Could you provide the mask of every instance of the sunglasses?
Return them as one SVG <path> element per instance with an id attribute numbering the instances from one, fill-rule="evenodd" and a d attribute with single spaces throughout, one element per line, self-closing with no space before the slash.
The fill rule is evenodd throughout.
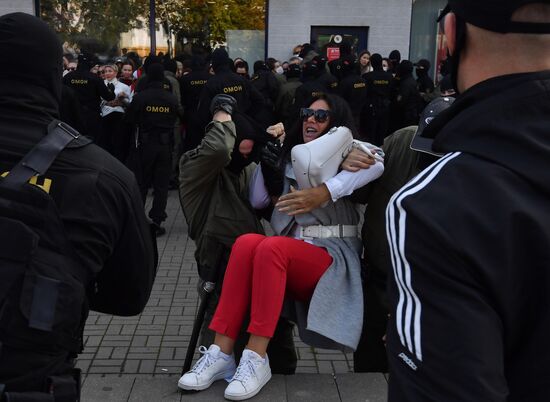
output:
<path id="1" fill-rule="evenodd" d="M 300 113 L 300 117 L 303 121 L 313 116 L 316 122 L 321 123 L 323 123 L 327 121 L 331 114 L 330 110 L 320 109 L 315 110 L 310 108 L 301 108 Z"/>

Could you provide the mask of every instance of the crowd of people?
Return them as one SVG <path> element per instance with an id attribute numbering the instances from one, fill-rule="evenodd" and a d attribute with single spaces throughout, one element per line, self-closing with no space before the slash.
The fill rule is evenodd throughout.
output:
<path id="1" fill-rule="evenodd" d="M 267 58 L 250 64 L 242 58 L 232 60 L 225 49 L 189 56 L 150 55 L 143 61 L 132 51 L 103 64 L 92 54 L 63 55 L 56 34 L 39 19 L 20 13 L 0 17 L 0 53 L 16 55 L 0 65 L 0 199 L 0 221 L 5 227 L 0 244 L 0 400 L 28 401 L 51 394 L 50 400 L 78 401 L 79 379 L 73 360 L 82 349 L 82 333 L 88 309 L 123 315 L 137 314 L 145 307 L 158 265 L 154 236 L 163 235 L 168 190 L 177 189 L 195 254 L 206 311 L 201 332 L 200 359 L 177 380 L 179 389 L 200 392 L 223 378 L 229 383 L 223 393 L 227 400 L 246 400 L 258 394 L 274 373 L 294 374 L 297 359 L 292 334 L 295 325 L 302 340 L 312 346 L 353 352 L 356 372 L 390 372 L 389 401 L 546 401 L 548 393 L 545 342 L 550 323 L 549 300 L 548 149 L 550 58 L 539 52 L 550 44 L 550 6 L 535 0 L 451 0 L 440 16 L 450 55 L 433 82 L 429 60 L 405 61 L 396 49 L 385 57 L 341 43 L 339 59 L 328 61 L 310 44 L 297 45 L 288 61 Z M 143 210 L 150 187 L 154 192 L 148 221 Z M 61 245 L 52 245 L 52 228 L 66 235 Z M 59 266 L 75 269 L 71 279 L 59 274 Z M 23 52 L 34 52 L 42 63 L 27 62 Z M 362 228 L 357 205 L 367 204 Z M 265 236 L 267 221 L 275 234 Z"/>
<path id="2" fill-rule="evenodd" d="M 208 81 L 214 79 L 209 87 L 227 84 L 226 94 L 236 94 L 242 92 L 255 108 L 252 124 L 257 133 L 279 122 L 290 128 L 297 123 L 300 109 L 313 97 L 322 93 L 337 95 L 343 98 L 351 109 L 358 138 L 381 147 L 386 136 L 399 129 L 417 123 L 421 110 L 433 99 L 441 95 L 453 96 L 450 85 L 436 88 L 430 74 L 430 61 L 423 59 L 415 63 L 401 59 L 399 51 L 395 50 L 386 58 L 365 50 L 356 54 L 346 42 L 341 45 L 342 58 L 329 62 L 308 43 L 294 47 L 295 54 L 287 61 L 280 61 L 273 58 L 255 61 L 251 72 L 248 62 L 242 58 L 230 59 L 222 48 L 210 55 L 150 56 L 143 61 L 136 53 L 124 51 L 124 56 L 114 58 L 111 62 L 102 63 L 93 55 L 85 53 L 76 56 L 69 52 L 64 55 L 62 118 L 82 133 L 93 138 L 95 143 L 132 168 L 146 197 L 148 187 L 153 185 L 159 211 L 151 213 L 159 234 L 163 234 L 164 207 L 168 189 L 177 187 L 178 162 L 181 155 L 199 145 L 209 118 L 208 101 L 221 87 L 203 91 Z M 143 141 L 147 130 L 151 130 L 151 124 L 137 119 L 158 119 L 159 115 L 135 113 L 135 107 L 131 107 L 133 97 L 149 87 L 149 65 L 160 64 L 164 69 L 163 85 L 177 100 L 170 113 L 164 113 L 165 126 L 173 126 L 173 131 L 163 150 L 144 156 L 145 148 L 138 152 L 136 144 Z M 141 127 L 141 138 L 136 132 L 137 127 Z M 225 68 L 220 71 L 220 59 Z M 416 65 L 416 80 L 412 74 Z M 243 79 L 234 79 L 237 74 Z"/>

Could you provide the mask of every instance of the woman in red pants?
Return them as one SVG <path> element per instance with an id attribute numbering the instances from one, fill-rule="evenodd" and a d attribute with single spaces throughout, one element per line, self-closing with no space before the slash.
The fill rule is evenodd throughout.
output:
<path id="1" fill-rule="evenodd" d="M 180 378 L 178 386 L 189 391 L 207 389 L 214 381 L 225 378 L 231 381 L 225 391 L 225 398 L 232 400 L 244 400 L 256 395 L 272 376 L 266 351 L 285 301 L 285 314 L 297 323 L 302 340 L 312 346 L 354 351 L 360 337 L 363 315 L 359 254 L 361 247 L 357 234 L 359 215 L 352 203 L 344 197 L 383 174 L 383 163 L 377 162 L 368 169 L 359 169 L 355 172 L 342 171 L 318 187 L 308 190 L 296 191 L 297 184 L 290 160 L 290 151 L 294 145 L 311 141 L 324 134 L 333 127 L 345 126 L 353 130 L 353 119 L 348 104 L 340 97 L 323 95 L 314 99 L 308 108 L 302 108 L 300 126 L 288 135 L 282 148 L 272 147 L 262 153 L 262 161 L 251 184 L 251 204 L 258 209 L 267 208 L 271 202 L 275 207 L 270 223 L 277 235 L 272 237 L 250 234 L 239 237 L 233 246 L 223 283 L 221 298 L 210 327 L 217 334 L 214 343 L 209 349 L 201 347 L 202 356 L 192 369 Z M 247 313 L 250 313 L 249 341 L 237 368 L 232 354 L 235 341 Z M 312 210 L 305 205 L 324 205 Z M 372 161 L 366 161 L 361 167 L 367 167 Z"/>

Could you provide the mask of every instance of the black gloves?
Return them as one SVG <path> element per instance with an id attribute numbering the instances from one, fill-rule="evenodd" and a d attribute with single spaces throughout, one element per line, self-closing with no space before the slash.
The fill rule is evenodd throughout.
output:
<path id="1" fill-rule="evenodd" d="M 222 110 L 231 115 L 237 110 L 237 102 L 235 98 L 229 95 L 223 94 L 217 94 L 212 100 L 210 106 L 210 111 L 212 115 L 221 110 Z"/>
<path id="2" fill-rule="evenodd" d="M 279 141 L 274 142 L 270 141 L 261 149 L 260 158 L 260 164 L 266 187 L 269 195 L 277 197 L 281 195 L 283 191 L 284 181 L 284 165 L 281 160 L 282 147 Z"/>

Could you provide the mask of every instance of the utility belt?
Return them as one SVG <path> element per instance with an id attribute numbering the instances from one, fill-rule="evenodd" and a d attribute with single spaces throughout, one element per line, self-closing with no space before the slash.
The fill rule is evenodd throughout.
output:
<path id="1" fill-rule="evenodd" d="M 157 130 L 146 131 L 140 130 L 139 133 L 139 143 L 146 144 L 150 139 L 155 139 L 162 145 L 166 145 L 171 144 L 173 137 L 173 129 L 159 129 Z"/>
<path id="2" fill-rule="evenodd" d="M 300 238 L 308 240 L 318 238 L 341 238 L 358 237 L 358 230 L 357 225 L 342 225 L 332 225 L 328 226 L 318 225 L 304 226 L 300 227 L 299 234 Z"/>
<path id="3" fill-rule="evenodd" d="M 79 402 L 81 390 L 81 370 L 74 368 L 70 374 L 47 377 L 44 386 L 44 391 L 40 392 L 39 391 L 17 392 L 5 391 L 5 385 L 0 383 L 0 402 Z"/>

